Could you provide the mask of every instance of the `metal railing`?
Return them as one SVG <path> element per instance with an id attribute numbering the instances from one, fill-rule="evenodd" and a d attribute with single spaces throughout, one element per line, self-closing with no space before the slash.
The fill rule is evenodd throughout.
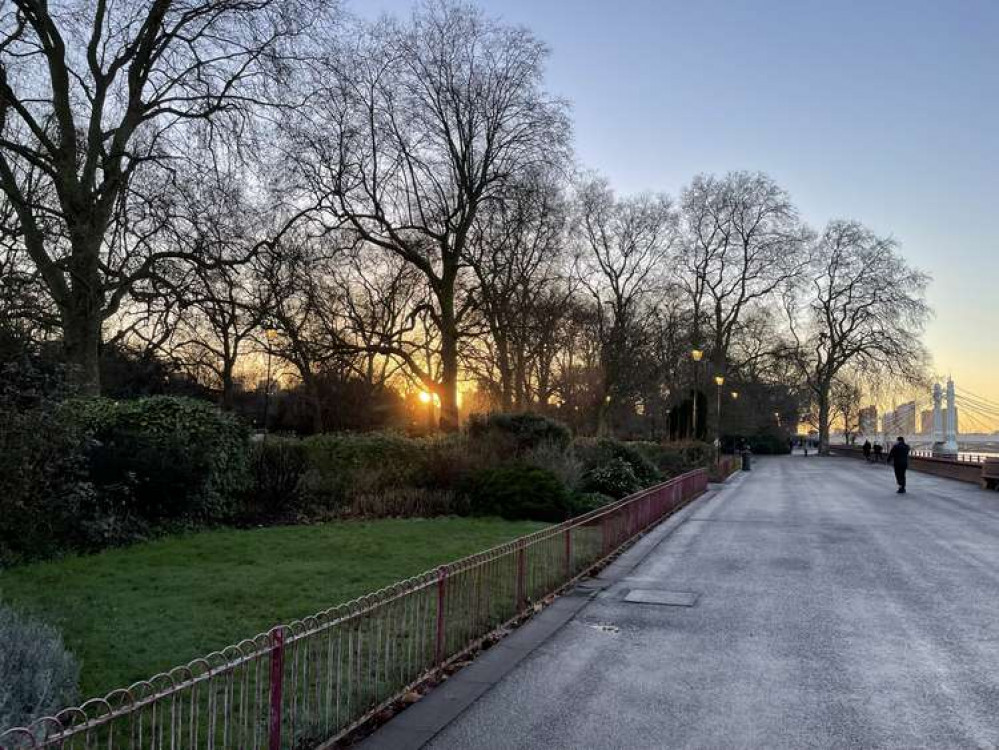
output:
<path id="1" fill-rule="evenodd" d="M 329 746 L 445 665 L 477 646 L 483 637 L 526 612 L 536 602 L 553 593 L 612 555 L 617 549 L 705 490 L 709 475 L 699 469 L 576 518 L 438 568 L 303 620 L 292 622 L 106 696 L 0 734 L 0 750 L 128 748 L 132 750 L 258 749 L 277 750 Z"/>
<path id="2" fill-rule="evenodd" d="M 960 463 L 979 464 L 984 464 L 987 459 L 996 457 L 994 456 L 964 453 L 948 456 L 934 455 L 932 451 L 922 450 L 912 450 L 909 455 L 916 458 L 927 458 Z"/>

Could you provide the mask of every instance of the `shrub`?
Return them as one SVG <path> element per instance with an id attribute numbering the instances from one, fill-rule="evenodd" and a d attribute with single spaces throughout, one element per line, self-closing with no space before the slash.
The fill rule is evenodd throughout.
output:
<path id="1" fill-rule="evenodd" d="M 423 474 L 420 478 L 419 485 L 427 488 L 441 490 L 454 490 L 460 488 L 468 477 L 480 469 L 495 465 L 496 457 L 479 445 L 475 444 L 464 435 L 453 434 L 435 437 L 421 438 L 416 442 L 422 449 L 424 459 Z"/>
<path id="2" fill-rule="evenodd" d="M 59 552 L 83 546 L 86 542 L 83 523 L 93 515 L 95 491 L 88 479 L 83 432 L 61 420 L 48 391 L 23 387 L 24 373 L 19 373 L 17 382 L 7 379 L 7 371 L 0 387 L 0 567 L 27 560 L 53 556 Z"/>
<path id="3" fill-rule="evenodd" d="M 79 668 L 75 659 L 65 648 L 59 634 L 54 628 L 23 615 L 0 603 L 0 686 L 0 732 L 11 727 L 28 725 L 33 720 L 42 716 L 52 715 L 77 701 Z"/>
<path id="4" fill-rule="evenodd" d="M 529 413 L 494 413 L 487 415 L 472 415 L 467 426 L 470 440 L 487 444 L 501 458 L 517 458 L 527 452 L 546 444 L 565 453 L 571 442 L 572 436 L 568 427 L 559 422 L 540 415 Z"/>
<path id="5" fill-rule="evenodd" d="M 455 491 L 417 487 L 400 487 L 392 489 L 386 489 L 376 492 L 355 492 L 349 499 L 349 512 L 352 516 L 377 518 L 396 517 L 418 517 L 423 518 L 448 515 L 467 515 L 469 511 L 467 498 Z"/>
<path id="6" fill-rule="evenodd" d="M 684 471 L 689 471 L 694 469 L 707 467 L 713 464 L 715 460 L 716 452 L 714 446 L 708 443 L 700 441 L 686 441 L 673 444 L 682 452 L 685 464 Z"/>
<path id="7" fill-rule="evenodd" d="M 556 475 L 564 486 L 571 488 L 575 488 L 579 486 L 584 471 L 582 463 L 574 451 L 561 448 L 557 445 L 550 442 L 546 442 L 526 452 L 523 457 L 523 463 L 547 470 Z"/>
<path id="8" fill-rule="evenodd" d="M 71 400 L 63 405 L 61 412 L 67 420 L 85 430 L 94 440 L 89 453 L 90 477 L 108 505 L 133 511 L 147 521 L 209 521 L 230 518 L 249 483 L 247 430 L 232 416 L 205 402 L 183 397 L 155 396 L 131 401 L 111 402 L 106 399 Z"/>
<path id="9" fill-rule="evenodd" d="M 751 450 L 754 454 L 761 455 L 782 455 L 790 453 L 790 447 L 787 441 L 787 438 L 770 433 L 764 433 L 755 435 L 749 438 L 748 442 Z"/>
<path id="10" fill-rule="evenodd" d="M 341 508 L 347 504 L 350 495 L 359 488 L 370 493 L 406 485 L 422 485 L 426 472 L 426 450 L 418 441 L 389 433 L 365 434 L 327 434 L 310 437 L 303 441 L 308 461 L 308 470 L 303 480 L 303 491 L 308 502 L 326 510 Z"/>
<path id="11" fill-rule="evenodd" d="M 260 516 L 274 518 L 301 510 L 303 478 L 308 467 L 308 456 L 305 445 L 299 439 L 278 437 L 259 441 L 251 445 L 249 458 L 252 486 L 248 494 L 247 511 L 250 516 Z"/>
<path id="12" fill-rule="evenodd" d="M 603 507 L 616 501 L 613 497 L 597 492 L 577 492 L 572 495 L 570 499 L 570 504 L 572 516 L 578 516 Z"/>
<path id="13" fill-rule="evenodd" d="M 641 486 L 647 486 L 655 483 L 660 480 L 660 475 L 654 464 L 639 450 L 629 443 L 609 438 L 577 439 L 574 444 L 574 449 L 588 473 L 617 459 L 623 461 L 628 464 Z"/>
<path id="14" fill-rule="evenodd" d="M 566 519 L 570 512 L 569 494 L 554 474 L 543 469 L 523 464 L 511 464 L 496 468 L 479 470 L 465 482 L 465 493 L 469 499 L 472 514 L 481 516 L 494 515 L 510 520 L 530 520 L 554 522 Z"/>
<path id="15" fill-rule="evenodd" d="M 615 499 L 619 499 L 639 490 L 644 486 L 643 482 L 636 476 L 631 464 L 619 457 L 615 457 L 587 471 L 583 478 L 582 488 L 583 492 L 594 492 L 609 496 Z"/>
<path id="16" fill-rule="evenodd" d="M 647 460 L 655 466 L 661 478 L 665 479 L 677 476 L 688 470 L 687 461 L 683 451 L 673 444 L 667 444 L 643 441 L 637 441 L 629 444 Z"/>

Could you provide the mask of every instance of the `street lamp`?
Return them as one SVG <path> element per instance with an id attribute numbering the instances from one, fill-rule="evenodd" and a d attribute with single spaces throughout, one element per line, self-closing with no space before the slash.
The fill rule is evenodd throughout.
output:
<path id="1" fill-rule="evenodd" d="M 721 439 L 721 391 L 725 381 L 724 375 L 718 374 L 714 378 L 717 387 L 716 412 L 717 423 L 716 430 L 716 444 L 720 453 Z"/>
<path id="2" fill-rule="evenodd" d="M 692 421 L 693 432 L 692 439 L 697 440 L 698 412 L 698 397 L 699 375 L 699 369 L 698 364 L 702 361 L 704 351 L 696 348 L 691 351 L 691 357 L 694 363 L 694 391 L 693 398 Z"/>

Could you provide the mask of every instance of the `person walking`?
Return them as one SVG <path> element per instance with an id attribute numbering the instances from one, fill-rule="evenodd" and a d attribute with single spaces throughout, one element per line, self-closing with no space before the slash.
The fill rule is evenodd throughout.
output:
<path id="1" fill-rule="evenodd" d="M 895 445 L 889 451 L 887 461 L 893 465 L 894 471 L 898 486 L 897 494 L 906 494 L 906 473 L 908 466 L 910 447 L 905 441 L 904 437 L 899 436 Z"/>
<path id="2" fill-rule="evenodd" d="M 872 446 L 871 442 L 869 440 L 865 440 L 862 449 L 866 462 L 870 462 L 871 458 Z"/>
<path id="3" fill-rule="evenodd" d="M 880 443 L 876 443 L 873 445 L 874 463 L 880 463 L 883 453 L 883 447 Z"/>

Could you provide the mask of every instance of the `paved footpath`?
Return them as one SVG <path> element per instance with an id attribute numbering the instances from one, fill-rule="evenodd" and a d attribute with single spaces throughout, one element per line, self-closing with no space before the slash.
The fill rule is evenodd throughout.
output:
<path id="1" fill-rule="evenodd" d="M 640 562 L 579 606 L 574 614 L 441 730 L 427 737 L 430 750 L 629 750 L 669 748 L 999 748 L 999 495 L 949 480 L 911 473 L 909 495 L 896 496 L 890 469 L 847 458 L 793 457 L 763 459 L 720 491 L 688 508 L 683 520 L 657 536 Z M 625 601 L 664 591 L 697 593 L 695 606 L 669 606 Z"/>

